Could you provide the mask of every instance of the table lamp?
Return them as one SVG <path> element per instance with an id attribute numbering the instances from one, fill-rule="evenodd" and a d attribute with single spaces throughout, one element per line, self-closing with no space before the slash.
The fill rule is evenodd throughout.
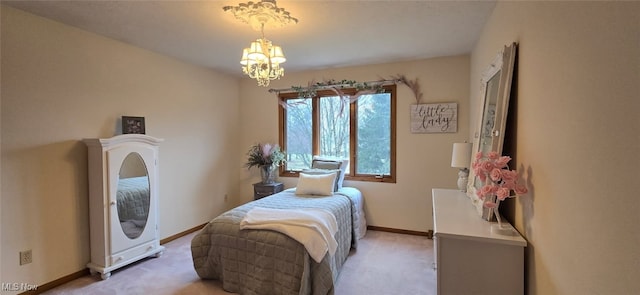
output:
<path id="1" fill-rule="evenodd" d="M 471 154 L 472 144 L 466 142 L 464 143 L 454 143 L 453 146 L 452 158 L 451 163 L 451 167 L 459 168 L 458 179 L 457 184 L 460 191 L 466 192 L 467 183 L 468 181 L 469 169 L 471 158 Z"/>

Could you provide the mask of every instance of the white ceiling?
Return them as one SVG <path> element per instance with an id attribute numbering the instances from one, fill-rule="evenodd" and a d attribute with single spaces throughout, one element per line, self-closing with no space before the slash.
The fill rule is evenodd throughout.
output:
<path id="1" fill-rule="evenodd" d="M 495 0 L 489 1 L 341 1 L 279 0 L 276 5 L 289 11 L 300 22 L 280 28 L 264 30 L 266 38 L 283 47 L 287 60 L 284 67 L 288 73 L 305 70 L 403 61 L 470 53 L 495 5 Z M 204 66 L 232 75 L 241 76 L 239 61 L 242 49 L 261 34 L 235 18 L 230 12 L 224 12 L 221 7 L 249 1 L 132 1 L 9 1 L 1 0 L 3 4 L 89 31 L 170 56 L 187 62 Z"/>

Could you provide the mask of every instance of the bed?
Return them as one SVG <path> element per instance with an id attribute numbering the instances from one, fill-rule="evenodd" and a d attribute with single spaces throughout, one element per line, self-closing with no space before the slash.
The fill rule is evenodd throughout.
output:
<path id="1" fill-rule="evenodd" d="M 225 212 L 211 221 L 193 238 L 191 247 L 194 266 L 197 273 L 202 279 L 215 279 L 220 280 L 225 291 L 243 294 L 267 295 L 272 294 L 333 294 L 336 281 L 341 267 L 345 261 L 351 248 L 356 248 L 358 239 L 362 238 L 366 231 L 366 223 L 363 210 L 363 198 L 360 191 L 351 187 L 341 187 L 327 196 L 296 193 L 296 188 L 291 188 L 265 198 L 250 202 Z M 328 251 L 320 262 L 316 262 L 301 243 L 280 232 L 269 230 L 241 229 L 241 223 L 248 213 L 254 208 L 293 209 L 317 208 L 331 212 L 337 222 L 337 232 L 334 236 L 338 246 L 332 256 Z"/>

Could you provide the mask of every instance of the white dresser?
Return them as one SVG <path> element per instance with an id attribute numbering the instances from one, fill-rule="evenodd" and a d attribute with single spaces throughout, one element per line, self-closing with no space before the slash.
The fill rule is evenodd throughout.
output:
<path id="1" fill-rule="evenodd" d="M 504 235 L 493 233 L 490 226 L 496 222 L 489 222 L 482 219 L 477 213 L 470 199 L 462 192 L 452 189 L 432 189 L 434 232 L 435 264 L 437 279 L 437 294 L 467 294 L 512 295 L 524 293 L 524 247 L 528 246 L 526 240 L 510 225 L 513 230 L 513 235 Z"/>

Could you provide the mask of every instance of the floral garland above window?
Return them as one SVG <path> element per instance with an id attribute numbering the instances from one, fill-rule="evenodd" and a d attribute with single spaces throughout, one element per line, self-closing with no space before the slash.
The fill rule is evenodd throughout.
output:
<path id="1" fill-rule="evenodd" d="M 270 89 L 269 92 L 275 92 L 277 95 L 282 92 L 288 91 L 297 92 L 299 98 L 311 98 L 316 96 L 318 90 L 330 90 L 334 92 L 346 102 L 353 103 L 363 95 L 382 93 L 386 92 L 382 86 L 394 83 L 399 84 L 403 84 L 409 87 L 415 95 L 416 101 L 419 104 L 422 98 L 422 94 L 418 83 L 418 79 L 413 80 L 409 80 L 403 75 L 391 76 L 391 79 L 382 79 L 377 81 L 363 82 L 359 82 L 352 80 L 343 80 L 339 81 L 332 79 L 319 82 L 310 81 L 307 86 L 292 86 L 288 89 Z M 346 94 L 341 90 L 354 88 L 358 91 L 353 95 Z M 278 103 L 282 106 L 286 108 L 287 104 L 278 97 Z"/>
<path id="2" fill-rule="evenodd" d="M 383 93 L 384 91 L 382 86 L 387 81 L 363 82 L 362 83 L 352 80 L 345 80 L 337 81 L 332 79 L 321 82 L 310 82 L 307 87 L 299 86 L 292 86 L 291 89 L 297 92 L 299 98 L 311 98 L 316 96 L 318 90 L 324 89 L 328 89 L 336 92 L 339 96 L 344 97 L 348 96 L 340 90 L 347 88 L 355 88 L 357 92 L 355 96 L 361 96 L 360 92 L 375 93 Z"/>

